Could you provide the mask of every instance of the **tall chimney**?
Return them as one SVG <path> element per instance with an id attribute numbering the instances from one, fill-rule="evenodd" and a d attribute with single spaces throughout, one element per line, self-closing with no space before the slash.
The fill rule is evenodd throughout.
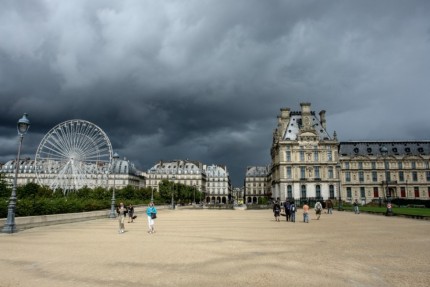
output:
<path id="1" fill-rule="evenodd" d="M 311 107 L 310 109 L 311 104 L 309 103 L 303 103 L 299 104 L 301 105 L 301 111 L 302 115 L 310 115 L 311 111 Z"/>
<path id="2" fill-rule="evenodd" d="M 325 115 L 326 111 L 325 110 L 321 110 L 323 111 L 320 111 L 319 116 L 320 114 L 320 121 L 321 125 L 325 130 L 326 128 L 326 120 Z"/>
<path id="3" fill-rule="evenodd" d="M 289 119 L 290 115 L 290 109 L 288 108 L 283 108 L 279 109 L 281 110 L 281 118 L 284 119 Z"/>
<path id="4" fill-rule="evenodd" d="M 312 129 L 312 123 L 310 103 L 301 103 L 301 112 L 302 126 L 304 130 L 307 130 Z"/>

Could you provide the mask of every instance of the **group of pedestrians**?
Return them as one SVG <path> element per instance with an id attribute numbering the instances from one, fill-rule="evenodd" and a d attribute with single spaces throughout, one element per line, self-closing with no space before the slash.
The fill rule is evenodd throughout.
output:
<path id="1" fill-rule="evenodd" d="M 125 220 L 128 215 L 128 223 L 133 223 L 136 217 L 134 214 L 134 208 L 132 204 L 131 204 L 127 207 L 125 207 L 124 203 L 121 202 L 117 207 L 116 210 L 119 226 L 118 233 L 121 234 L 125 232 Z M 154 219 L 155 219 L 157 215 L 157 211 L 153 203 L 154 202 L 150 202 L 146 210 L 147 219 L 148 223 L 148 233 L 151 234 L 155 233 L 155 229 L 154 225 L 155 223 Z"/>
<path id="2" fill-rule="evenodd" d="M 296 220 L 296 214 L 297 208 L 294 201 L 290 201 L 286 200 L 283 205 L 284 214 L 286 218 L 286 221 L 295 222 Z M 280 221 L 281 209 L 281 204 L 278 199 L 273 205 L 273 209 L 275 221 Z M 309 210 L 310 208 L 306 201 L 302 207 L 303 211 L 303 222 L 309 223 Z M 316 215 L 316 219 L 319 220 L 322 212 L 324 208 L 323 204 L 318 201 L 315 204 L 314 208 Z M 332 215 L 333 205 L 332 200 L 328 200 L 325 202 L 325 206 L 327 209 L 327 213 Z"/>
<path id="3" fill-rule="evenodd" d="M 289 202 L 288 200 L 284 202 L 283 208 L 285 213 L 286 221 L 289 222 L 287 221 L 295 222 L 296 207 L 294 202 L 293 201 Z M 281 209 L 281 205 L 279 201 L 276 201 L 273 206 L 273 210 L 275 218 L 275 221 L 280 221 Z"/>

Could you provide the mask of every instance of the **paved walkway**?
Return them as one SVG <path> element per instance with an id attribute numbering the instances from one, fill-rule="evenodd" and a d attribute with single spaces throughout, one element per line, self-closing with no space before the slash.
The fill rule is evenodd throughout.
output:
<path id="1" fill-rule="evenodd" d="M 146 219 L 140 214 L 135 223 L 126 224 L 126 233 L 117 234 L 117 220 L 103 219 L 29 229 L 12 235 L 0 233 L 0 287 L 8 287 L 119 286 L 328 286 L 430 286 L 430 221 L 362 214 L 358 215 L 348 212 L 336 212 L 332 215 L 323 214 L 318 221 L 312 215 L 310 224 L 299 222 L 293 223 L 275 222 L 269 210 L 183 210 L 161 210 L 156 222 L 157 233 L 150 236 L 147 232 Z M 297 216 L 301 219 L 301 209 Z"/>

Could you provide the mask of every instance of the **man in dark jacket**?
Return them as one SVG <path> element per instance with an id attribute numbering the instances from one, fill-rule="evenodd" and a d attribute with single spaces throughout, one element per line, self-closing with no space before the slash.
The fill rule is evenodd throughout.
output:
<path id="1" fill-rule="evenodd" d="M 284 203 L 284 207 L 286 219 L 286 221 L 290 221 L 290 214 L 291 216 L 290 207 L 290 203 L 287 198 L 286 201 Z"/>

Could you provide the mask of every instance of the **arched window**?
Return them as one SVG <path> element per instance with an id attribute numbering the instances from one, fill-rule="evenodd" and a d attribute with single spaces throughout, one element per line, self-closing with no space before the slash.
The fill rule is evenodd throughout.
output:
<path id="1" fill-rule="evenodd" d="M 302 198 L 306 198 L 307 197 L 306 186 L 307 185 L 302 185 L 301 188 L 301 196 Z"/>
<path id="2" fill-rule="evenodd" d="M 319 198 L 321 197 L 321 189 L 320 185 L 316 185 L 316 197 Z"/>
<path id="3" fill-rule="evenodd" d="M 293 186 L 289 185 L 287 187 L 287 196 L 290 200 L 293 196 L 292 195 L 292 187 Z"/>
<path id="4" fill-rule="evenodd" d="M 334 193 L 334 186 L 333 185 L 329 185 L 329 197 L 331 198 L 335 198 Z"/>

